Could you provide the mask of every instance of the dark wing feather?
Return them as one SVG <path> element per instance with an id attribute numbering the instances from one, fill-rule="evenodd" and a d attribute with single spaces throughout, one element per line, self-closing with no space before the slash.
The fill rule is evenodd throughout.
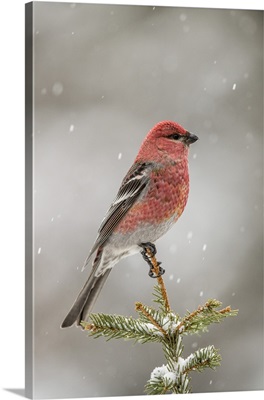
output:
<path id="1" fill-rule="evenodd" d="M 85 268 L 94 252 L 107 241 L 113 231 L 120 221 L 132 206 L 142 193 L 142 192 L 149 183 L 150 172 L 152 171 L 154 164 L 152 163 L 135 163 L 130 169 L 123 181 L 115 199 L 111 205 L 104 219 L 103 220 L 99 229 L 97 238 L 84 264 L 83 269 Z"/>

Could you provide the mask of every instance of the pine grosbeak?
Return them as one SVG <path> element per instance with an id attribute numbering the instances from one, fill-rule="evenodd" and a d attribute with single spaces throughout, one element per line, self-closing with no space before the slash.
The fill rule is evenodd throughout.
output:
<path id="1" fill-rule="evenodd" d="M 189 145 L 195 142 L 199 137 L 187 131 L 177 123 L 170 121 L 162 121 L 152 128 L 141 145 L 137 157 L 122 182 L 116 197 L 101 224 L 94 244 L 85 262 L 84 267 L 88 264 L 92 256 L 95 255 L 91 271 L 88 279 L 61 326 L 69 327 L 75 322 L 79 325 L 81 320 L 86 320 L 113 266 L 123 258 L 142 251 L 145 245 L 152 245 L 155 250 L 154 242 L 168 231 L 181 215 L 187 202 L 189 190 L 188 155 Z"/>

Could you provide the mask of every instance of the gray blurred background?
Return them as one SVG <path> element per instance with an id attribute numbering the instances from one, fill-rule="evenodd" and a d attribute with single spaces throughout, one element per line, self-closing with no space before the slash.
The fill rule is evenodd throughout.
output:
<path id="1" fill-rule="evenodd" d="M 60 329 L 60 325 L 87 277 L 88 271 L 81 273 L 81 267 L 95 239 L 100 222 L 114 197 L 121 181 L 134 159 L 141 143 L 149 129 L 160 120 L 169 119 L 177 121 L 201 139 L 190 148 L 190 195 L 186 210 L 174 228 L 157 243 L 158 256 L 166 270 L 165 279 L 173 310 L 181 315 L 203 303 L 211 297 L 240 310 L 238 317 L 228 319 L 219 325 L 211 326 L 207 334 L 185 338 L 184 357 L 201 347 L 212 344 L 221 351 L 222 363 L 216 372 L 209 370 L 202 374 L 192 373 L 193 392 L 254 390 L 263 388 L 263 223 L 262 212 L 263 180 L 263 11 L 219 10 L 137 6 L 121 6 L 34 2 L 34 192 L 35 362 L 35 397 L 73 397 L 133 395 L 143 394 L 144 386 L 154 368 L 166 362 L 158 344 L 135 345 L 131 342 L 95 340 L 79 329 Z M 151 305 L 153 282 L 148 276 L 148 267 L 139 254 L 121 262 L 115 267 L 93 311 L 135 316 L 134 303 L 138 301 Z"/>

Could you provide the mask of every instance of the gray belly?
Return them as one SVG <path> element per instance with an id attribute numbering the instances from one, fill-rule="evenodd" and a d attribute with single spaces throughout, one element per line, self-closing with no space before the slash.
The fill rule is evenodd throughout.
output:
<path id="1" fill-rule="evenodd" d="M 140 252 L 142 249 L 139 245 L 142 243 L 150 242 L 154 242 L 166 233 L 171 227 L 174 223 L 176 217 L 174 217 L 160 224 L 155 225 L 151 224 L 141 224 L 135 232 L 128 234 L 113 233 L 107 241 L 104 247 L 100 265 L 98 269 L 96 274 L 97 276 L 107 269 L 112 267 L 121 260 L 121 259 Z"/>
<path id="2" fill-rule="evenodd" d="M 107 242 L 107 246 L 109 245 L 114 247 L 121 248 L 125 248 L 137 245 L 137 246 L 141 243 L 150 242 L 154 242 L 166 233 L 173 225 L 175 220 L 175 216 L 174 216 L 167 220 L 162 223 L 154 225 L 147 223 L 141 224 L 133 233 L 122 235 L 118 233 L 113 233 Z"/>

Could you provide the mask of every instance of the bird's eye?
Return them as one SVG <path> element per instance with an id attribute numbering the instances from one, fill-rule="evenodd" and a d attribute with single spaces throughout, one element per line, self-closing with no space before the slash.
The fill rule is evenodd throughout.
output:
<path id="1" fill-rule="evenodd" d="M 182 135 L 180 135 L 176 133 L 169 135 L 168 138 L 174 140 L 179 140 L 181 136 Z"/>

